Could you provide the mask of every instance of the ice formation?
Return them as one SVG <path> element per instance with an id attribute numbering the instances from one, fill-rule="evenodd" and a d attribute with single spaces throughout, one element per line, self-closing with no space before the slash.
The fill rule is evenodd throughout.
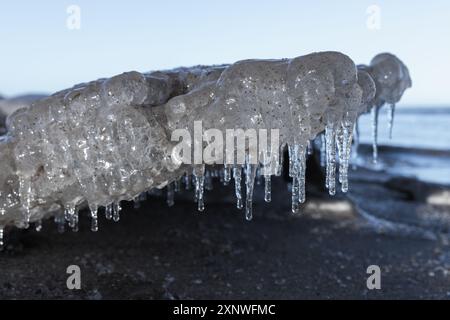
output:
<path id="1" fill-rule="evenodd" d="M 249 221 L 252 217 L 252 200 L 255 178 L 262 175 L 265 186 L 265 201 L 271 201 L 270 179 L 272 174 L 281 174 L 282 153 L 277 150 L 289 147 L 289 174 L 292 178 L 292 212 L 298 212 L 300 204 L 305 201 L 305 178 L 306 160 L 311 141 L 323 132 L 324 163 L 326 167 L 326 185 L 331 195 L 336 193 L 336 169 L 342 191 L 348 191 L 348 168 L 354 126 L 358 116 L 374 106 L 397 102 L 410 83 L 407 68 L 396 58 L 388 53 L 376 56 L 370 65 L 358 68 L 348 56 L 337 52 L 320 52 L 291 59 L 273 60 L 244 60 L 230 65 L 193 67 L 147 73 L 129 72 L 110 78 L 79 85 L 35 102 L 32 106 L 14 112 L 7 120 L 7 134 L 0 137 L 0 240 L 5 226 L 12 225 L 25 229 L 33 222 L 39 230 L 43 219 L 52 215 L 62 231 L 66 223 L 74 230 L 78 230 L 79 208 L 86 207 L 90 208 L 93 232 L 98 230 L 98 209 L 103 206 L 106 218 L 116 221 L 120 220 L 120 201 L 135 200 L 137 204 L 151 189 L 167 187 L 167 203 L 172 206 L 174 192 L 180 190 L 180 180 L 189 188 L 192 182 L 199 212 L 204 210 L 204 189 L 209 188 L 212 177 L 220 177 L 227 185 L 233 178 L 238 208 L 245 208 L 245 216 Z M 279 144 L 266 152 L 254 154 L 251 149 L 245 150 L 245 164 L 227 163 L 223 157 L 212 163 L 188 164 L 175 161 L 173 152 L 176 145 L 170 134 L 177 129 L 186 129 L 193 134 L 195 120 L 203 122 L 204 130 L 215 129 L 224 132 L 228 129 L 279 129 Z M 194 135 L 194 144 L 207 148 L 201 136 L 200 141 Z M 245 189 L 240 185 L 244 179 Z"/>
<path id="2" fill-rule="evenodd" d="M 379 109 L 386 104 L 389 106 L 388 115 L 389 136 L 392 137 L 393 122 L 394 120 L 395 105 L 401 98 L 405 90 L 411 87 L 412 83 L 408 68 L 404 65 L 402 61 L 395 56 L 389 53 L 382 53 L 373 58 L 369 65 L 359 65 L 357 69 L 361 72 L 366 72 L 374 82 L 376 87 L 375 96 L 367 104 L 367 111 L 371 111 L 372 121 L 373 153 L 373 160 L 376 164 L 378 156 L 377 144 L 378 136 L 378 121 Z"/>

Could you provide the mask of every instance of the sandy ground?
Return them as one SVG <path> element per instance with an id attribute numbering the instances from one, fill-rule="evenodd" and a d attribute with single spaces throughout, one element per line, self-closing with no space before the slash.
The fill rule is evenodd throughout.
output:
<path id="1" fill-rule="evenodd" d="M 411 298 L 446 299 L 450 297 L 450 249 L 448 242 L 450 207 L 426 204 L 426 195 L 446 188 L 398 178 L 361 169 L 351 173 L 351 191 L 348 197 L 341 195 L 331 198 L 315 189 L 308 190 L 308 201 L 300 216 L 290 214 L 290 194 L 282 177 L 275 179 L 273 187 L 273 202 L 267 205 L 262 200 L 262 186 L 257 187 L 253 222 L 244 221 L 243 212 L 235 208 L 232 188 L 215 185 L 215 189 L 206 193 L 206 209 L 204 213 L 197 213 L 190 194 L 177 195 L 175 206 L 168 208 L 163 197 L 153 197 L 143 203 L 140 209 L 134 209 L 131 203 L 125 203 L 119 224 L 101 218 L 99 233 L 89 232 L 89 219 L 83 216 L 79 233 L 67 232 L 59 235 L 52 222 L 47 222 L 40 233 L 33 230 L 10 232 L 8 238 L 8 244 L 0 255 L 0 298 L 7 299 L 229 299 L 341 299 Z M 69 290 L 66 286 L 66 268 L 73 263 L 81 267 L 82 290 Z M 381 267 L 381 290 L 368 290 L 366 286 L 367 267 L 374 264 Z"/>

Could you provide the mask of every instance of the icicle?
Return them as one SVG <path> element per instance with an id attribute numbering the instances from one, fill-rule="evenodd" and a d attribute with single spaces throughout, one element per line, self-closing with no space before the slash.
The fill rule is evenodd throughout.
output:
<path id="1" fill-rule="evenodd" d="M 376 164 L 378 160 L 378 145 L 377 147 L 378 141 L 378 107 L 374 105 L 371 111 L 372 117 L 372 125 L 373 151 L 373 163 Z"/>
<path id="2" fill-rule="evenodd" d="M 120 201 L 117 201 L 112 204 L 112 218 L 114 222 L 118 222 L 120 219 L 120 214 L 121 208 Z"/>
<path id="3" fill-rule="evenodd" d="M 78 211 L 77 211 L 75 206 L 73 205 L 69 205 L 65 208 L 64 213 L 64 218 L 68 223 L 69 227 L 75 232 L 79 231 L 78 230 Z"/>
<path id="4" fill-rule="evenodd" d="M 242 209 L 243 206 L 242 201 L 241 183 L 242 177 L 242 168 L 240 165 L 236 165 L 233 169 L 233 176 L 235 184 L 235 194 L 237 202 L 236 205 L 238 209 Z"/>
<path id="5" fill-rule="evenodd" d="M 64 217 L 65 221 L 69 221 L 67 222 L 71 221 L 71 211 L 69 207 L 66 207 L 64 210 Z"/>
<path id="6" fill-rule="evenodd" d="M 320 136 L 321 140 L 320 155 L 320 163 L 321 167 L 325 167 L 326 165 L 326 141 L 325 134 L 322 133 Z"/>
<path id="7" fill-rule="evenodd" d="M 305 147 L 299 144 L 289 145 L 289 161 L 291 165 L 291 169 L 289 175 L 293 178 L 291 191 L 292 195 L 291 204 L 291 209 L 293 213 L 298 213 L 300 203 L 304 203 L 306 198 L 305 187 L 305 180 L 306 160 Z"/>
<path id="8" fill-rule="evenodd" d="M 272 157 L 269 151 L 263 154 L 263 163 L 264 185 L 264 198 L 265 202 L 271 202 L 271 183 L 272 163 Z"/>
<path id="9" fill-rule="evenodd" d="M 255 178 L 256 185 L 258 186 L 262 185 L 262 183 L 264 179 L 264 178 L 260 171 L 260 168 L 257 166 Z"/>
<path id="10" fill-rule="evenodd" d="M 72 219 L 72 223 L 71 227 L 73 232 L 78 232 L 79 230 L 79 212 L 74 207 L 74 213 Z"/>
<path id="11" fill-rule="evenodd" d="M 197 179 L 196 185 L 198 196 L 197 195 L 198 202 L 197 200 L 198 206 L 198 211 L 202 212 L 203 210 L 204 212 L 204 176 L 199 176 Z"/>
<path id="12" fill-rule="evenodd" d="M 343 153 L 340 157 L 339 172 L 339 178 L 341 185 L 341 191 L 345 193 L 346 192 L 348 191 L 348 157 L 351 151 L 347 151 L 348 145 L 350 143 L 351 143 L 351 136 L 347 128 L 343 128 L 343 142 L 342 149 Z"/>
<path id="13" fill-rule="evenodd" d="M 336 139 L 337 153 L 339 161 L 339 172 L 338 179 L 339 183 L 342 183 L 342 168 L 344 160 L 344 130 L 341 124 L 336 131 Z"/>
<path id="14" fill-rule="evenodd" d="M 267 175 L 263 178 L 265 178 L 265 185 L 264 198 L 265 202 L 271 202 L 271 176 L 269 175 Z"/>
<path id="15" fill-rule="evenodd" d="M 226 164 L 225 163 L 223 173 L 224 185 L 228 185 L 231 179 L 231 166 Z"/>
<path id="16" fill-rule="evenodd" d="M 194 193 L 194 202 L 197 203 L 198 203 L 198 192 L 196 186 L 196 178 L 193 174 Z"/>
<path id="17" fill-rule="evenodd" d="M 299 210 L 299 198 L 298 194 L 299 186 L 296 172 L 293 170 L 296 170 L 296 166 L 293 165 L 297 162 L 298 150 L 298 145 L 296 144 L 294 145 L 288 145 L 289 163 L 289 176 L 293 178 L 292 185 L 291 196 L 292 194 L 291 203 L 291 209 L 293 213 L 297 213 Z"/>
<path id="18" fill-rule="evenodd" d="M 392 139 L 393 126 L 394 122 L 395 106 L 395 104 L 391 104 L 389 107 L 388 112 L 388 121 L 389 135 L 389 139 Z"/>
<path id="19" fill-rule="evenodd" d="M 341 184 L 341 189 L 344 193 L 348 191 L 348 170 L 350 154 L 352 138 L 352 129 L 353 125 L 352 122 L 345 120 L 341 127 L 339 131 L 338 136 L 339 165 L 339 181 Z"/>
<path id="20" fill-rule="evenodd" d="M 91 231 L 93 232 L 97 232 L 98 230 L 98 207 L 97 205 L 93 205 L 90 207 L 91 223 Z"/>
<path id="21" fill-rule="evenodd" d="M 359 123 L 357 118 L 354 127 L 353 141 L 352 160 L 352 164 L 353 162 L 352 168 L 355 170 L 357 167 L 358 152 L 359 144 Z"/>
<path id="22" fill-rule="evenodd" d="M 277 177 L 281 176 L 283 167 L 284 157 L 284 145 L 281 145 L 279 149 L 278 159 L 276 160 L 276 164 L 275 168 L 276 172 L 275 174 Z"/>
<path id="23" fill-rule="evenodd" d="M 328 123 L 326 127 L 325 133 L 326 149 L 326 187 L 328 188 L 330 196 L 336 193 L 335 187 L 336 181 L 335 183 L 336 175 L 336 131 L 332 123 Z"/>
<path id="24" fill-rule="evenodd" d="M 0 250 L 3 249 L 4 243 L 4 226 L 2 225 L 0 225 Z"/>
<path id="25" fill-rule="evenodd" d="M 299 202 L 303 204 L 306 200 L 306 159 L 305 148 L 302 146 L 300 146 L 299 149 L 298 163 L 299 171 Z"/>
<path id="26" fill-rule="evenodd" d="M 174 183 L 174 192 L 176 193 L 180 192 L 181 181 L 179 180 L 175 180 Z"/>
<path id="27" fill-rule="evenodd" d="M 195 196 L 198 206 L 198 211 L 202 212 L 203 210 L 204 212 L 204 192 L 205 170 L 205 166 L 203 165 L 199 165 L 194 168 L 194 173 L 193 171 L 195 182 Z"/>
<path id="28" fill-rule="evenodd" d="M 35 223 L 35 230 L 36 232 L 40 232 L 42 229 L 42 220 L 37 220 Z"/>
<path id="29" fill-rule="evenodd" d="M 64 213 L 60 213 L 60 214 L 55 215 L 54 220 L 57 225 L 57 229 L 58 233 L 64 233 L 65 231 L 65 220 Z"/>
<path id="30" fill-rule="evenodd" d="M 167 186 L 167 197 L 166 202 L 169 207 L 173 206 L 174 204 L 174 185 L 171 183 L 170 182 Z"/>
<path id="31" fill-rule="evenodd" d="M 106 219 L 111 220 L 113 215 L 113 208 L 112 204 L 108 204 L 105 208 L 105 217 Z M 138 199 L 135 199 L 135 204 L 140 202 L 139 201 Z"/>
<path id="32" fill-rule="evenodd" d="M 313 153 L 313 148 L 312 144 L 310 140 L 308 140 L 307 145 L 307 155 L 312 155 Z"/>
<path id="33" fill-rule="evenodd" d="M 294 177 L 294 164 L 296 159 L 297 153 L 297 149 L 298 145 L 290 145 L 292 144 L 288 145 L 289 164 L 289 175 L 290 177 Z"/>
<path id="34" fill-rule="evenodd" d="M 192 181 L 191 180 L 191 174 L 190 176 L 187 172 L 185 176 L 184 175 L 185 188 L 186 190 L 190 190 L 191 188 Z"/>
<path id="35" fill-rule="evenodd" d="M 297 177 L 293 177 L 292 188 L 292 192 L 291 190 L 292 195 L 291 204 L 291 209 L 292 213 L 298 213 L 299 211 L 299 182 Z"/>
<path id="36" fill-rule="evenodd" d="M 252 164 L 252 160 L 254 160 L 249 156 L 251 155 L 247 155 L 246 160 L 245 180 L 246 190 L 246 199 L 245 212 L 245 216 L 248 221 L 252 219 L 253 192 L 256 174 L 257 166 L 258 168 L 257 164 Z"/>

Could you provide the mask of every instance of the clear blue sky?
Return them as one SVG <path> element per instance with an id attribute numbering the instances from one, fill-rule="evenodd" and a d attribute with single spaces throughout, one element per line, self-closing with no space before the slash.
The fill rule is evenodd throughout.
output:
<path id="1" fill-rule="evenodd" d="M 10 1 L 2 0 L 0 7 L 0 94 L 11 95 L 27 92 L 52 92 L 82 82 L 131 70 L 144 71 L 183 65 L 226 63 L 248 58 L 272 58 L 293 57 L 316 51 L 337 50 L 348 54 L 357 63 L 368 63 L 375 54 L 386 50 L 396 54 L 408 65 L 413 79 L 414 88 L 407 92 L 402 105 L 428 104 L 450 104 L 450 0 L 424 1 L 298 1 L 247 1 L 239 0 L 215 1 L 159 1 L 84 0 L 62 1 L 52 0 L 28 1 L 18 0 Z M 66 27 L 67 7 L 73 3 L 81 8 L 81 30 L 70 30 Z M 366 24 L 368 17 L 367 8 L 375 3 L 381 10 L 379 31 L 370 30 Z"/>

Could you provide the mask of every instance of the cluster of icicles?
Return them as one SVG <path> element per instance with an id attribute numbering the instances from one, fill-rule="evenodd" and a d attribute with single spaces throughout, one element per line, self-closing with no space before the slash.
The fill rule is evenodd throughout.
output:
<path id="1" fill-rule="evenodd" d="M 193 189 L 198 211 L 203 212 L 205 208 L 204 195 L 205 190 L 213 190 L 213 179 L 219 179 L 224 186 L 228 186 L 233 178 L 237 209 L 245 209 L 245 218 L 250 221 L 252 217 L 253 194 L 255 185 L 264 184 L 264 202 L 271 202 L 271 175 L 264 175 L 263 165 L 252 164 L 247 154 L 245 165 L 225 165 L 220 169 L 216 166 L 208 167 L 204 165 L 195 167 L 192 174 L 185 173 L 182 178 L 170 183 L 166 186 L 166 202 L 169 207 L 175 204 L 174 198 L 175 194 L 183 190 L 189 191 Z M 337 167 L 339 173 L 338 180 L 341 184 L 342 193 L 348 191 L 348 172 L 352 135 L 352 129 L 341 127 L 336 130 L 333 126 L 327 126 L 325 133 L 320 136 L 320 148 L 326 170 L 326 187 L 331 195 L 336 194 L 336 175 Z M 299 213 L 301 204 L 306 201 L 306 181 L 305 177 L 307 156 L 313 153 L 312 143 L 308 143 L 306 147 L 298 144 L 287 146 L 289 158 L 289 175 L 292 179 L 292 213 Z M 116 222 L 120 221 L 121 202 L 117 201 L 103 207 L 92 205 L 89 209 L 91 220 L 91 231 L 96 232 L 99 228 L 99 214 L 102 210 L 106 219 Z M 80 210 L 75 206 L 67 206 L 63 212 L 54 216 L 54 220 L 60 233 L 64 232 L 67 226 L 74 232 L 78 231 L 79 214 Z M 147 196 L 155 194 L 154 189 L 143 192 L 133 200 L 135 209 L 140 208 L 140 203 L 147 200 Z M 276 162 L 276 171 L 275 176 L 282 176 L 283 160 L 285 146 L 281 146 L 279 154 L 279 158 Z M 42 220 L 37 220 L 34 224 L 36 232 L 42 230 Z M 3 245 L 3 228 L 0 228 L 0 245 Z M 241 186 L 244 179 L 245 190 Z"/>
<path id="2" fill-rule="evenodd" d="M 313 54 L 288 60 L 246 61 L 229 66 L 201 67 L 148 74 L 131 73 L 105 80 L 101 80 L 54 95 L 25 111 L 20 111 L 11 117 L 13 139 L 0 140 L 0 146 L 4 152 L 16 148 L 16 153 L 2 154 L 2 166 L 18 179 L 18 188 L 8 192 L 1 190 L 6 197 L 5 203 L 12 203 L 10 212 L 22 212 L 23 218 L 17 226 L 27 229 L 32 221 L 38 231 L 42 228 L 41 219 L 49 216 L 43 213 L 33 216 L 32 204 L 49 208 L 60 231 L 64 231 L 66 224 L 74 231 L 78 231 L 79 211 L 87 204 L 90 210 L 92 232 L 98 230 L 99 207 L 107 219 L 120 221 L 121 201 L 131 199 L 139 191 L 133 199 L 136 206 L 158 188 L 166 187 L 168 206 L 174 205 L 174 194 L 182 189 L 193 189 L 199 212 L 204 210 L 204 190 L 212 189 L 212 178 L 220 178 L 226 186 L 233 178 L 237 209 L 245 208 L 245 218 L 251 221 L 254 186 L 264 180 L 264 200 L 271 202 L 271 170 L 262 170 L 269 165 L 279 177 L 282 172 L 284 151 L 287 147 L 289 158 L 289 175 L 292 179 L 292 213 L 298 213 L 306 198 L 305 184 L 306 162 L 314 141 L 321 144 L 321 162 L 326 169 L 326 186 L 331 196 L 336 193 L 336 180 L 340 182 L 342 192 L 348 192 L 348 168 L 357 119 L 360 114 L 371 111 L 374 116 L 374 160 L 377 156 L 376 141 L 378 110 L 386 103 L 391 104 L 390 128 L 392 128 L 394 105 L 411 84 L 407 68 L 394 55 L 384 54 L 376 56 L 369 66 L 356 67 L 347 56 L 334 52 Z M 281 145 L 277 156 L 265 153 L 256 163 L 248 151 L 244 165 L 200 165 L 176 167 L 165 155 L 171 145 L 164 133 L 178 127 L 189 128 L 193 121 L 200 118 L 208 119 L 210 128 L 223 128 L 222 123 L 240 122 L 244 128 L 261 126 L 266 121 L 267 129 L 279 128 L 281 133 Z M 92 167 L 100 160 L 105 166 L 104 170 L 119 165 L 128 165 L 130 174 L 139 173 L 136 184 L 131 184 L 124 196 L 105 197 L 99 186 L 86 184 L 92 177 Z M 107 130 L 110 122 L 123 124 L 125 129 L 118 134 L 114 131 L 91 132 L 104 125 Z M 68 201 L 63 201 L 72 186 L 82 187 L 82 193 Z M 40 164 L 40 154 L 52 156 L 48 171 Z M 76 104 L 77 109 L 58 109 L 60 101 L 64 103 L 68 97 L 68 104 Z M 12 186 L 15 178 L 0 174 L 3 184 Z M 91 112 L 97 112 L 103 117 L 93 116 L 89 125 L 82 125 Z M 39 190 L 31 185 L 44 179 L 46 190 Z M 62 164 L 69 159 L 73 168 L 73 175 L 67 173 L 68 168 Z M 47 196 L 38 200 L 31 189 Z M 74 136 L 79 137 L 75 144 L 64 141 Z M 150 156 L 146 164 L 138 160 L 139 156 Z M 2 245 L 4 225 L 0 224 L 0 245 Z M 106 170 L 108 182 L 115 183 L 114 177 Z M 54 195 L 60 198 L 54 208 L 51 202 Z M 20 199 L 21 208 L 17 209 L 16 203 L 11 198 Z M 64 154 L 74 148 L 71 159 Z M 338 108 L 328 106 L 333 98 Z M 0 206 L 0 221 L 6 210 Z M 89 140 L 84 136 L 95 135 L 97 140 Z M 104 148 L 104 154 L 96 154 L 98 148 Z M 118 158 L 111 150 L 122 151 Z M 20 170 L 32 174 L 25 178 Z M 57 211 L 62 201 L 65 210 Z M 55 139 L 54 146 L 48 143 L 48 139 Z M 330 84 L 329 77 L 334 77 L 335 84 Z M 77 102 L 81 95 L 86 103 Z M 306 134 L 297 137 L 299 129 Z M 36 145 L 28 146 L 26 141 L 31 141 Z M 99 199 L 92 197 L 96 191 Z M 66 181 L 78 181 L 69 185 Z M 366 76 L 368 83 L 361 81 Z M 242 96 L 233 96 L 237 92 Z M 20 165 L 22 169 L 13 169 Z"/>

